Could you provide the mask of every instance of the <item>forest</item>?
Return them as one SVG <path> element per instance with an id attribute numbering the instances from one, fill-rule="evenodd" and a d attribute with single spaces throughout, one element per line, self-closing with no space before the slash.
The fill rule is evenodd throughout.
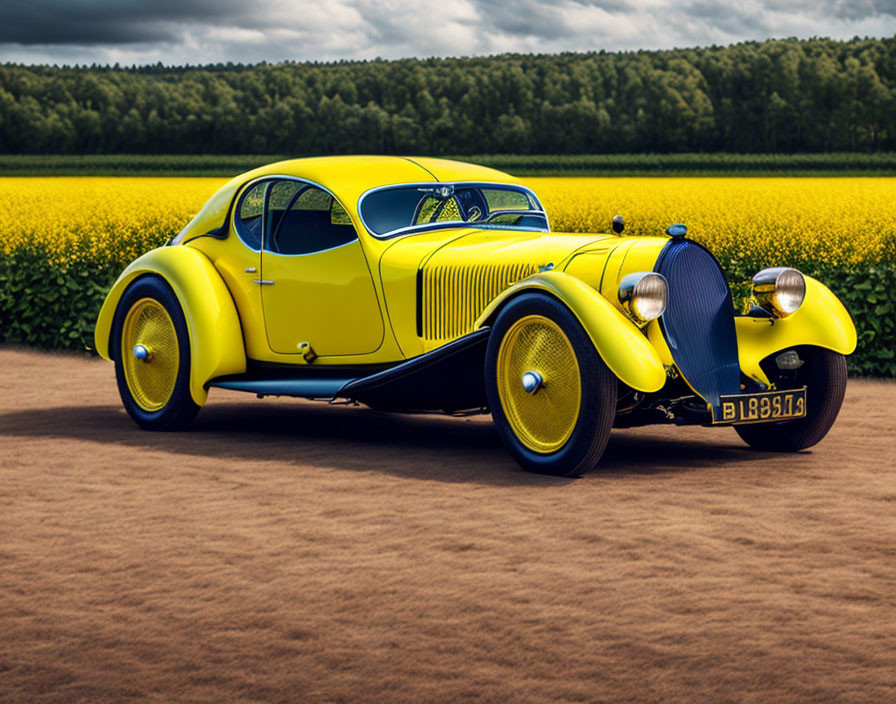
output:
<path id="1" fill-rule="evenodd" d="M 0 65 L 0 154 L 330 154 L 334 153 L 525 154 L 699 153 L 703 152 L 766 153 L 876 152 L 896 150 L 896 38 L 842 41 L 789 39 L 667 51 L 603 52 L 328 63 L 226 64 L 191 67 L 48 66 Z"/>

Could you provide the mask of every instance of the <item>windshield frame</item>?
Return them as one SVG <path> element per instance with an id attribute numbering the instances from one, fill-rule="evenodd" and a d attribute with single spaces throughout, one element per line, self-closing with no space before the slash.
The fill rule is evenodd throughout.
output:
<path id="1" fill-rule="evenodd" d="M 550 232 L 550 220 L 539 199 L 531 189 L 523 185 L 501 182 L 457 181 L 430 181 L 428 182 L 416 182 L 388 184 L 371 188 L 361 194 L 358 200 L 357 209 L 358 217 L 367 233 L 378 240 L 386 240 L 405 234 L 442 229 L 455 229 L 463 227 L 487 230 L 508 231 Z M 546 228 L 526 227 L 514 227 L 464 221 L 446 221 L 425 223 L 407 226 L 381 234 L 375 233 L 365 220 L 362 207 L 365 199 L 371 194 L 385 190 L 404 188 L 434 188 L 447 185 L 458 187 L 474 187 L 522 191 L 537 205 L 537 209 L 528 210 L 527 213 L 544 216 Z"/>

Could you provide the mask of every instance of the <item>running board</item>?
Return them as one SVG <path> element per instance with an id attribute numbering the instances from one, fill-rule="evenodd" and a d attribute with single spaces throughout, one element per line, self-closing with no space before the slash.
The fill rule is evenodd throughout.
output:
<path id="1" fill-rule="evenodd" d="M 457 339 L 429 352 L 372 373 L 358 367 L 302 366 L 287 372 L 280 370 L 275 377 L 264 371 L 213 379 L 206 386 L 253 393 L 263 396 L 287 396 L 320 399 L 341 397 L 374 403 L 378 406 L 408 409 L 463 409 L 481 407 L 486 404 L 483 371 L 484 356 L 490 329 L 481 329 Z"/>
<path id="2" fill-rule="evenodd" d="M 434 410 L 455 411 L 485 407 L 487 403 L 484 382 L 484 359 L 491 329 L 481 329 L 455 340 L 432 351 L 410 359 L 389 369 L 351 381 L 338 394 L 378 408 L 396 410 Z"/>

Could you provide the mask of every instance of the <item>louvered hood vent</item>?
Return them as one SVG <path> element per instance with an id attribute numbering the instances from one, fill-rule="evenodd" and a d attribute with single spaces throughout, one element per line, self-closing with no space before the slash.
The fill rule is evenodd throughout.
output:
<path id="1" fill-rule="evenodd" d="M 425 267 L 422 272 L 421 283 L 421 329 L 424 339 L 432 341 L 449 341 L 472 331 L 476 320 L 490 302 L 505 289 L 514 283 L 537 273 L 537 266 L 530 264 L 513 264 L 464 266 L 450 265 Z"/>

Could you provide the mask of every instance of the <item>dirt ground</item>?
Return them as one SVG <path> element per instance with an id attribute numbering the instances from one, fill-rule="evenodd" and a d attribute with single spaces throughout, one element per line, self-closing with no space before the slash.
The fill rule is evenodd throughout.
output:
<path id="1" fill-rule="evenodd" d="M 190 433 L 152 434 L 138 430 L 121 409 L 110 363 L 2 348 L 0 371 L 0 702 L 236 701 L 320 702 L 895 702 L 896 690 L 896 383 L 851 381 L 839 422 L 814 450 L 784 457 L 748 450 L 731 429 L 661 428 L 614 431 L 601 471 L 573 481 L 525 474 L 506 455 L 489 420 L 397 416 L 351 407 L 266 399 L 215 390 Z"/>

